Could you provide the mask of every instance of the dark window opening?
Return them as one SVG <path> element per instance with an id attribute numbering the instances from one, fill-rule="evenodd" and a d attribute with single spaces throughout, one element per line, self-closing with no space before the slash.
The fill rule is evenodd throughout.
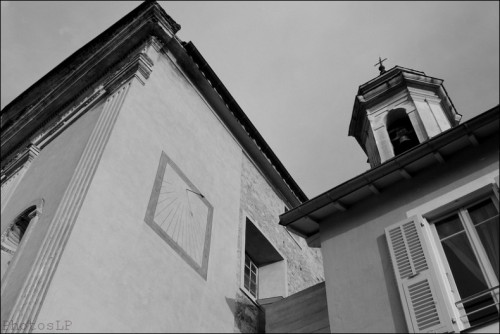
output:
<path id="1" fill-rule="evenodd" d="M 412 124 L 409 118 L 404 109 L 397 109 L 389 112 L 387 123 L 387 130 L 396 156 L 402 153 L 419 144 L 419 141 L 417 137 Z"/>
<path id="2" fill-rule="evenodd" d="M 471 326 L 479 325 L 498 318 L 499 312 L 496 303 L 498 292 L 499 261 L 498 257 L 499 241 L 499 219 L 498 210 L 490 198 L 475 205 L 461 208 L 451 215 L 439 221 L 435 225 L 445 255 L 461 299 L 456 306 L 465 311 L 463 318 L 466 318 Z"/>
<path id="3" fill-rule="evenodd" d="M 242 287 L 254 301 L 266 303 L 274 298 L 282 298 L 286 296 L 287 283 L 286 276 L 286 263 L 284 259 L 271 243 L 251 221 L 247 219 L 245 229 L 245 255 L 242 282 Z"/>

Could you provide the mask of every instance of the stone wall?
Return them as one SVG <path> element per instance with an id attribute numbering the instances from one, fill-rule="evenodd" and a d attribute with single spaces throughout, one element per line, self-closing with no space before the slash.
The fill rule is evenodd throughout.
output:
<path id="1" fill-rule="evenodd" d="M 320 250 L 308 247 L 306 241 L 297 235 L 286 230 L 283 226 L 279 225 L 279 215 L 284 212 L 286 203 L 280 198 L 247 156 L 243 154 L 241 184 L 239 240 L 241 241 L 245 228 L 246 217 L 250 219 L 262 232 L 287 261 L 287 282 L 288 296 L 323 281 L 324 277 L 321 254 Z M 264 328 L 262 308 L 258 307 L 240 289 L 236 300 L 235 331 L 242 332 L 259 332 Z M 242 282 L 241 271 L 241 261 L 244 250 L 244 244 L 240 242 L 237 255 L 240 266 L 236 269 L 237 283 Z"/>

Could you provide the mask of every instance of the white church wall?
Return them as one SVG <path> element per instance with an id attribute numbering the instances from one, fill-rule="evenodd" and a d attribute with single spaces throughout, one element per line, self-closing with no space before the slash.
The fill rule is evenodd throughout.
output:
<path id="1" fill-rule="evenodd" d="M 54 278 L 38 320 L 42 322 L 56 318 L 72 320 L 71 331 L 218 331 L 225 332 L 233 330 L 234 317 L 228 303 L 235 295 L 234 271 L 237 266 L 236 250 L 238 237 L 241 161 L 241 149 L 207 105 L 167 57 L 163 56 L 155 63 L 151 76 L 143 87 L 138 81 L 133 84 L 123 105 Z M 168 155 L 214 207 L 207 280 L 194 270 L 162 239 L 144 221 L 162 151 Z"/>

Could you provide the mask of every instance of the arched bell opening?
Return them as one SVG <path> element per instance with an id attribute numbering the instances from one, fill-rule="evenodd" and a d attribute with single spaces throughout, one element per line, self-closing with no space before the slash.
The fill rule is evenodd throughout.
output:
<path id="1" fill-rule="evenodd" d="M 394 154 L 396 156 L 406 151 L 419 144 L 419 141 L 412 124 L 405 110 L 406 109 L 396 109 L 390 111 L 387 117 L 387 124 L 386 126 L 392 146 L 393 146 Z"/>

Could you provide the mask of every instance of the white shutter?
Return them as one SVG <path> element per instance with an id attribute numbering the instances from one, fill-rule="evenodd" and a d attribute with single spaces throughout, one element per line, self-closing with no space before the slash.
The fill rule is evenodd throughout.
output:
<path id="1" fill-rule="evenodd" d="M 437 278 L 430 259 L 429 250 L 426 245 L 422 228 L 417 217 L 413 217 L 404 221 L 386 228 L 386 234 L 392 261 L 409 331 L 417 333 L 434 333 L 453 332 L 452 322 L 444 303 L 443 295 L 437 283 Z"/>

